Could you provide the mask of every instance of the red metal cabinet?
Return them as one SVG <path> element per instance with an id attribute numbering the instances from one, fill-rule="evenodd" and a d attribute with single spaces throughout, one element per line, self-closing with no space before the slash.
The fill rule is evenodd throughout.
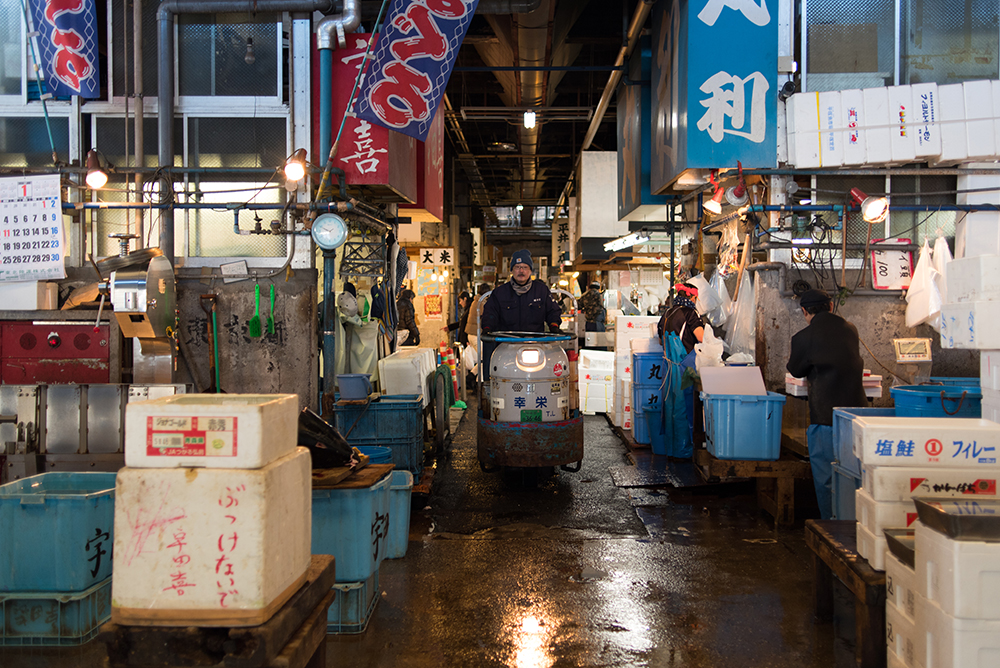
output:
<path id="1" fill-rule="evenodd" d="M 67 383 L 111 383 L 110 328 L 106 323 L 95 328 L 93 323 L 70 323 L 15 321 L 0 322 L 0 384 Z"/>

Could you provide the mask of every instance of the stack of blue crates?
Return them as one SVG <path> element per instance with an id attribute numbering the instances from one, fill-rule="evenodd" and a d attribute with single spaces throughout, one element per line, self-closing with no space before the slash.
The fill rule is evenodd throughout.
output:
<path id="1" fill-rule="evenodd" d="M 633 436 L 636 442 L 642 444 L 649 444 L 651 440 L 650 435 L 646 407 L 659 407 L 663 384 L 667 373 L 667 365 L 662 348 L 654 352 L 632 352 L 632 398 Z"/>
<path id="2" fill-rule="evenodd" d="M 833 463 L 833 470 L 831 486 L 833 519 L 855 520 L 855 491 L 861 487 L 862 481 L 860 460 L 853 454 L 853 421 L 855 416 L 882 417 L 895 416 L 895 408 L 888 408 L 859 407 L 857 408 L 834 408 L 832 429 L 835 461 Z"/>
<path id="3" fill-rule="evenodd" d="M 96 635 L 101 625 L 110 618 L 115 479 L 116 473 L 78 472 L 54 472 L 29 477 L 0 486 L 0 535 L 3 539 L 0 549 L 0 646 L 70 646 L 84 644 Z"/>
<path id="4" fill-rule="evenodd" d="M 367 404 L 334 405 L 335 426 L 352 446 L 382 446 L 392 449 L 392 462 L 397 469 L 405 469 L 419 477 L 423 469 L 423 399 L 418 395 L 390 395 Z"/>

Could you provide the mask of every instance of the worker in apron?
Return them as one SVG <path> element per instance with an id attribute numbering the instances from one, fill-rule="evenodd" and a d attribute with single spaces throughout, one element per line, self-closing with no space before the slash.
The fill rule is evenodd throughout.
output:
<path id="1" fill-rule="evenodd" d="M 672 307 L 663 314 L 658 324 L 658 334 L 661 341 L 665 332 L 674 332 L 678 335 L 686 353 L 680 365 L 683 370 L 690 369 L 694 372 L 696 355 L 693 347 L 703 340 L 704 325 L 695 305 L 698 295 L 698 288 L 688 283 L 675 285 L 675 294 Z M 683 390 L 684 398 L 691 441 L 693 440 L 694 386 L 689 386 Z"/>

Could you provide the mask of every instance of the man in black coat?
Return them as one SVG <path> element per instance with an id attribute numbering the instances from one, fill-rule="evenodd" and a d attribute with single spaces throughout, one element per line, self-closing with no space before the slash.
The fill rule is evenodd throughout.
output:
<path id="1" fill-rule="evenodd" d="M 559 331 L 561 324 L 561 309 L 551 295 L 549 288 L 541 281 L 531 279 L 533 264 L 530 253 L 525 249 L 515 253 L 511 259 L 511 280 L 496 288 L 490 295 L 485 304 L 480 324 L 483 332 L 513 331 L 524 332 L 544 332 L 546 324 L 551 331 Z"/>
<path id="2" fill-rule="evenodd" d="M 832 431 L 833 408 L 838 407 L 863 407 L 868 405 L 863 386 L 863 362 L 859 350 L 859 335 L 855 326 L 841 317 L 831 312 L 831 298 L 825 291 L 809 290 L 800 296 L 800 305 L 808 326 L 792 337 L 790 358 L 785 368 L 794 376 L 808 378 L 809 390 L 810 425 L 807 431 L 808 447 L 815 488 L 822 518 L 829 519 L 832 514 L 831 484 L 832 478 L 832 462 L 835 458 Z"/>

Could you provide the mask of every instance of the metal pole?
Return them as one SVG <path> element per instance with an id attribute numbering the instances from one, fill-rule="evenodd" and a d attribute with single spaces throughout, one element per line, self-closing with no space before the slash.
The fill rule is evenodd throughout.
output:
<path id="1" fill-rule="evenodd" d="M 336 250 L 323 251 L 324 266 L 323 289 L 323 322 L 322 341 L 323 363 L 323 394 L 334 392 L 335 380 L 335 367 L 336 345 L 335 329 L 337 313 L 335 306 L 333 282 L 334 284 Z"/>

